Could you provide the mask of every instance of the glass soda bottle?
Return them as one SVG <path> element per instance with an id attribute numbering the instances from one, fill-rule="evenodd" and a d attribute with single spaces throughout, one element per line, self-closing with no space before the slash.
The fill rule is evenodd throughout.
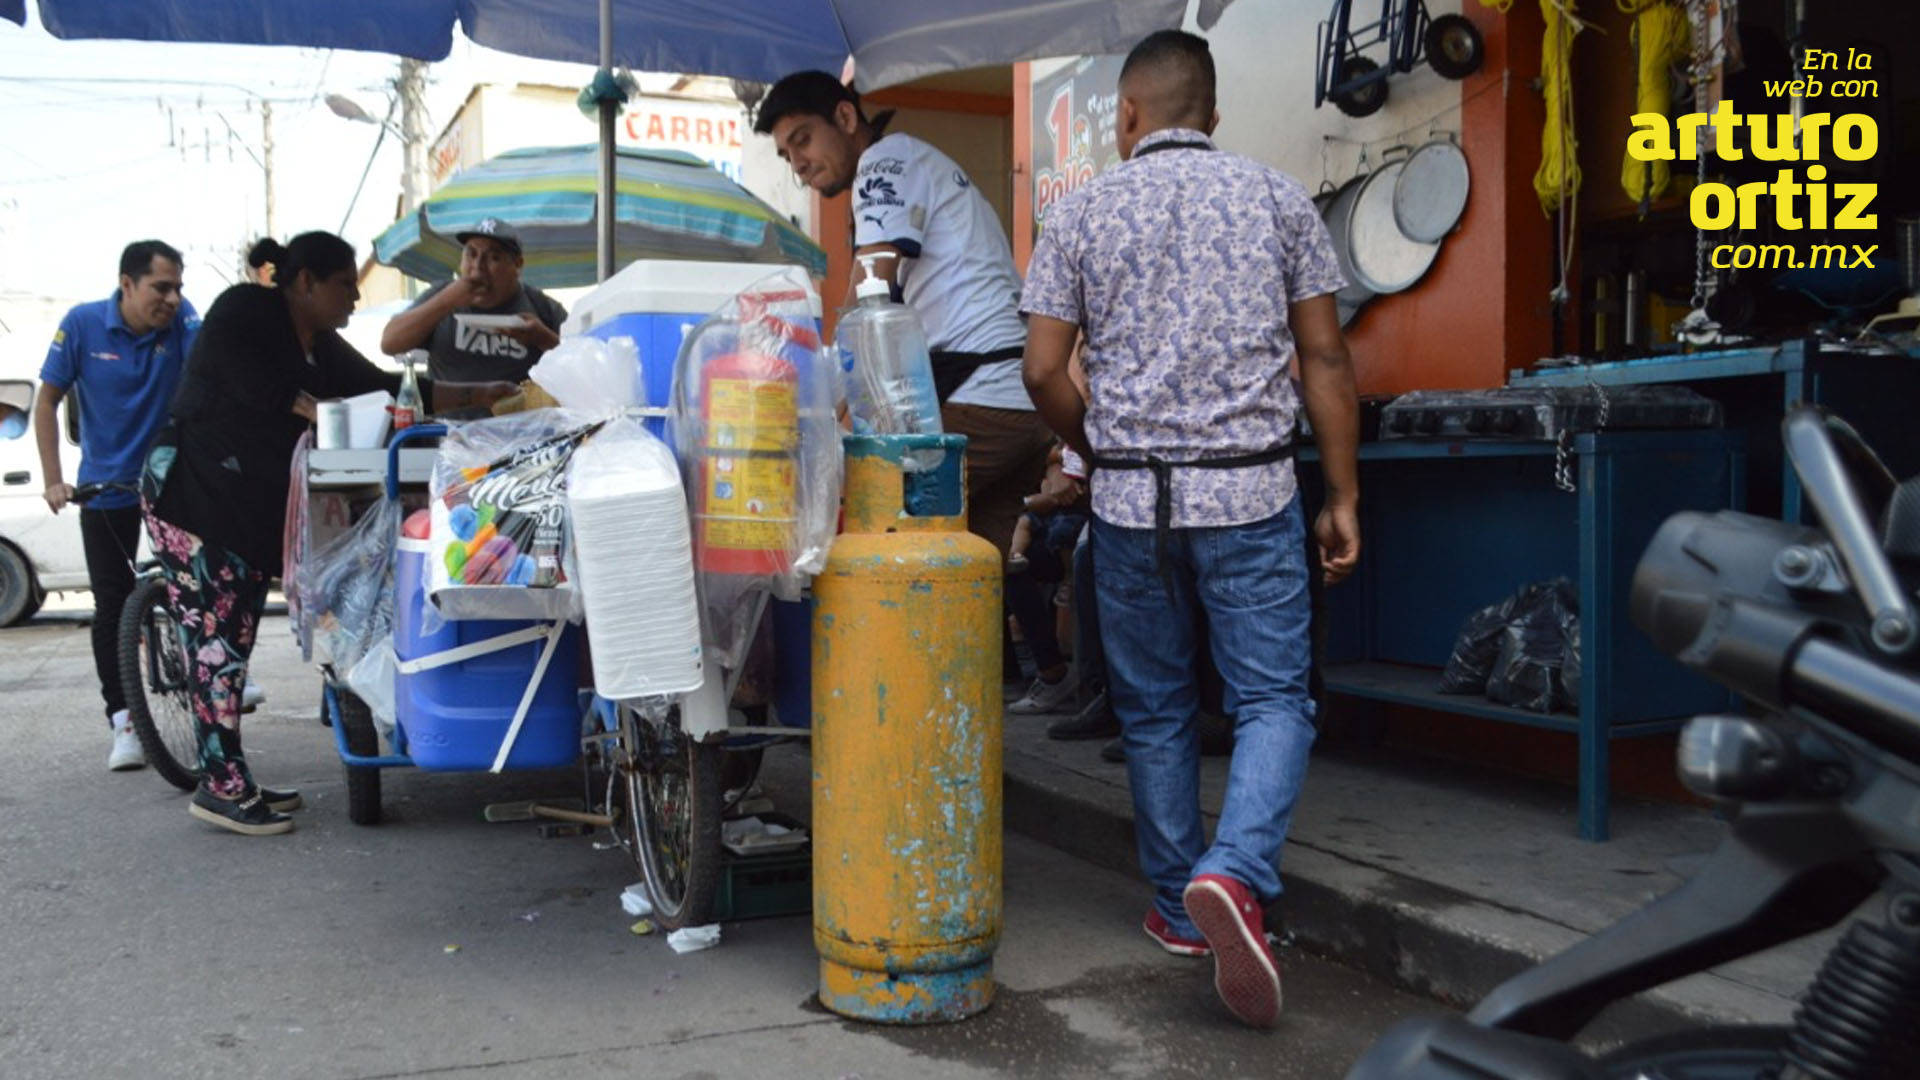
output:
<path id="1" fill-rule="evenodd" d="M 424 355 L 422 350 L 410 350 L 400 357 L 403 367 L 401 386 L 392 410 L 393 420 L 392 426 L 396 432 L 424 420 L 425 412 L 415 370 L 415 362 Z"/>

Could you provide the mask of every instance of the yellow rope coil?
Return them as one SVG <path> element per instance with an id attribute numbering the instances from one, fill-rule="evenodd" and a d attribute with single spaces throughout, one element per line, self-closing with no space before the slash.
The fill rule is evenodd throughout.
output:
<path id="1" fill-rule="evenodd" d="M 1572 39 L 1585 25 L 1578 17 L 1576 0 L 1539 0 L 1545 24 L 1542 57 L 1542 79 L 1546 110 L 1546 120 L 1542 138 L 1542 160 L 1534 178 L 1534 188 L 1545 213 L 1551 215 L 1578 192 L 1581 176 L 1578 164 L 1570 81 L 1570 62 Z"/>
<path id="2" fill-rule="evenodd" d="M 1636 15 L 1634 32 L 1637 45 L 1637 93 L 1634 113 L 1669 114 L 1672 105 L 1668 68 L 1690 56 L 1691 31 L 1686 12 L 1680 7 L 1657 0 L 1616 0 L 1623 11 Z M 1621 183 L 1628 197 L 1636 202 L 1659 198 L 1668 192 L 1671 181 L 1671 168 L 1666 161 L 1642 162 L 1628 154 L 1623 156 Z"/>

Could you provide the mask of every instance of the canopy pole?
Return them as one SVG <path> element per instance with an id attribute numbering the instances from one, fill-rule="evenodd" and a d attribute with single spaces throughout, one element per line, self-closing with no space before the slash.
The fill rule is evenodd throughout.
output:
<path id="1" fill-rule="evenodd" d="M 599 145 L 597 275 L 599 281 L 604 282 L 613 275 L 615 258 L 614 243 L 616 217 L 614 207 L 616 101 L 609 97 L 603 97 L 598 101 Z M 612 13 L 612 0 L 599 0 L 600 68 L 610 74 L 613 62 Z"/>

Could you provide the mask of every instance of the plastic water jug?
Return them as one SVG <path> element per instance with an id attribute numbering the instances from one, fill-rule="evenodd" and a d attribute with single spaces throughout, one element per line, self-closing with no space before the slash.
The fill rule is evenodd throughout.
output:
<path id="1" fill-rule="evenodd" d="M 859 256 L 867 274 L 856 287 L 858 305 L 839 322 L 838 345 L 853 356 L 853 383 L 849 391 L 850 410 L 875 434 L 938 434 L 942 432 L 939 403 L 925 331 L 913 310 L 891 298 L 891 283 L 874 272 L 873 261 L 887 254 Z M 913 451 L 904 463 L 908 471 L 924 471 L 940 464 L 941 451 Z"/>

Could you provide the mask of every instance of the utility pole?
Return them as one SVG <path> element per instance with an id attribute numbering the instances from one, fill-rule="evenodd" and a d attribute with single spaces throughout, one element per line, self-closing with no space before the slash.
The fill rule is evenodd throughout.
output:
<path id="1" fill-rule="evenodd" d="M 265 181 L 265 216 L 266 236 L 279 239 L 276 227 L 275 196 L 273 169 L 274 142 L 272 128 L 272 103 L 262 100 L 263 146 L 262 164 Z"/>
<path id="2" fill-rule="evenodd" d="M 403 216 L 415 211 L 427 196 L 425 159 L 427 140 L 424 94 L 426 63 L 417 59 L 402 58 L 396 84 L 401 112 L 401 132 L 403 148 L 402 201 L 401 212 Z"/>

